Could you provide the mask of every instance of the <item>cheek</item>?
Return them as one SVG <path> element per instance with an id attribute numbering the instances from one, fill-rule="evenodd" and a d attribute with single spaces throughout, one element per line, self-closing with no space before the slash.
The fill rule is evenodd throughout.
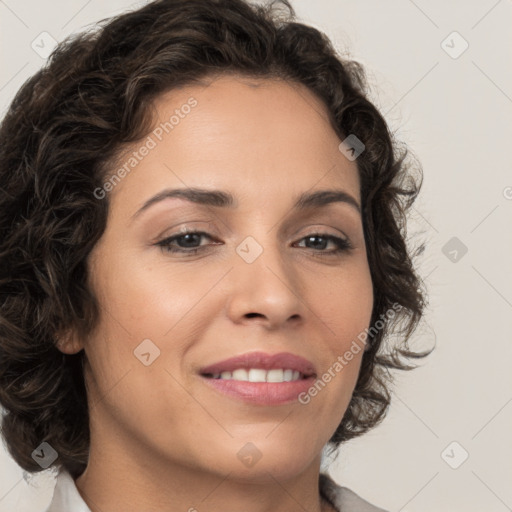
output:
<path id="1" fill-rule="evenodd" d="M 330 276 L 328 283 L 317 282 L 312 302 L 316 304 L 315 312 L 321 320 L 319 324 L 324 333 L 323 338 L 326 348 L 320 373 L 318 377 L 321 382 L 318 387 L 325 400 L 321 406 L 336 412 L 338 416 L 342 413 L 349 402 L 358 377 L 365 346 L 366 333 L 370 324 L 373 307 L 373 288 L 370 271 L 367 264 L 362 263 L 348 268 Z M 324 393 L 323 386 L 329 388 L 328 393 Z"/>
<path id="2" fill-rule="evenodd" d="M 310 298 L 312 308 L 322 320 L 322 324 L 326 329 L 326 339 L 331 346 L 339 351 L 343 350 L 344 346 L 366 329 L 369 325 L 373 308 L 373 286 L 368 266 L 363 260 L 360 264 L 340 269 L 340 271 L 331 273 L 327 277 L 317 276 L 309 288 L 314 291 Z"/>
<path id="3" fill-rule="evenodd" d="M 123 261 L 111 266 L 107 260 L 96 266 L 94 288 L 100 304 L 100 323 L 88 341 L 86 351 L 91 367 L 97 392 L 101 396 L 123 379 L 124 385 L 129 386 L 124 395 L 119 395 L 121 400 L 128 396 L 144 395 L 144 403 L 139 405 L 143 408 L 163 400 L 162 394 L 154 395 L 156 389 L 173 389 L 178 393 L 168 398 L 170 404 L 179 394 L 179 387 L 166 370 L 178 376 L 192 340 L 200 338 L 207 318 L 204 308 L 209 304 L 201 299 L 219 278 L 211 273 L 194 281 L 189 273 L 178 272 L 169 266 L 155 265 L 145 266 L 132 261 Z M 143 360 L 152 361 L 149 366 L 144 366 Z"/>
<path id="4" fill-rule="evenodd" d="M 95 289 L 99 290 L 98 299 L 110 315 L 102 311 L 110 322 L 117 321 L 118 325 L 113 327 L 123 329 L 134 339 L 155 337 L 160 338 L 170 331 L 198 302 L 210 285 L 207 276 L 199 281 L 194 281 L 189 273 L 181 271 L 177 265 L 172 266 L 159 263 L 144 264 L 140 259 L 130 255 L 126 258 L 116 261 L 114 265 L 106 261 L 95 269 L 97 278 Z"/>

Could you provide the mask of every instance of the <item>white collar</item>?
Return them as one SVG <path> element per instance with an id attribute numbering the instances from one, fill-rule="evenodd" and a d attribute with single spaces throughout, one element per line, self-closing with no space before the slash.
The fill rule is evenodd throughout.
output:
<path id="1" fill-rule="evenodd" d="M 91 512 L 81 496 L 70 473 L 63 468 L 61 468 L 57 477 L 52 500 L 48 508 L 43 512 Z"/>

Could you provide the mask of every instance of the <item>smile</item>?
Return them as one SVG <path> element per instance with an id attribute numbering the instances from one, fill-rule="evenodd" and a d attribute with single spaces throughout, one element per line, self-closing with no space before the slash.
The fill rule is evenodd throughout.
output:
<path id="1" fill-rule="evenodd" d="M 312 363 L 306 359 L 290 353 L 283 352 L 271 355 L 261 352 L 248 352 L 241 355 L 224 360 L 202 368 L 200 372 L 203 382 L 218 393 L 236 400 L 258 405 L 271 406 L 286 404 L 296 402 L 299 394 L 307 390 L 316 379 L 316 372 Z"/>
<path id="2" fill-rule="evenodd" d="M 215 379 L 254 382 L 271 382 L 273 383 L 288 382 L 300 380 L 306 377 L 297 370 L 287 369 L 273 369 L 269 370 L 254 368 L 249 370 L 242 368 L 231 371 L 225 371 L 221 373 L 216 373 L 209 377 Z"/>

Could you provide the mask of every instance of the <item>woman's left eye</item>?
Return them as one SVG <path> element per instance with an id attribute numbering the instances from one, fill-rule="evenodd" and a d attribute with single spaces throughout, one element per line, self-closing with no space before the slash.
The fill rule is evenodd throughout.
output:
<path id="1" fill-rule="evenodd" d="M 329 255 L 336 254 L 347 251 L 353 248 L 351 243 L 348 238 L 341 238 L 333 235 L 318 233 L 314 233 L 316 234 L 311 234 L 303 238 L 302 240 L 306 240 L 310 242 L 313 240 L 324 240 L 324 242 L 313 242 L 313 245 L 324 247 L 328 242 L 332 242 L 336 248 L 330 251 L 321 251 L 321 253 L 325 253 L 325 255 Z"/>
<path id="2" fill-rule="evenodd" d="M 196 254 L 204 245 L 197 246 L 203 236 L 212 240 L 213 239 L 208 233 L 197 231 L 178 234 L 164 239 L 154 245 L 160 246 L 165 252 L 172 253 L 177 253 Z M 313 244 L 314 252 L 319 252 L 326 255 L 337 254 L 341 252 L 345 252 L 353 248 L 351 243 L 348 238 L 346 239 L 323 233 L 314 233 L 302 238 L 300 242 L 305 241 Z M 335 246 L 335 250 L 325 251 L 325 246 L 331 241 Z M 174 242 L 178 245 L 173 245 Z"/>

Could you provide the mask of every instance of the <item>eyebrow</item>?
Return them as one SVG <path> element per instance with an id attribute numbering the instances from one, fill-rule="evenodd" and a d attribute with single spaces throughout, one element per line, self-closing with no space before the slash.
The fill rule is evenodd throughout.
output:
<path id="1" fill-rule="evenodd" d="M 162 191 L 150 198 L 132 215 L 131 219 L 133 220 L 153 205 L 169 198 L 180 198 L 200 205 L 227 208 L 236 208 L 239 204 L 232 194 L 226 191 L 197 188 L 193 188 L 170 189 L 166 189 Z M 311 208 L 323 207 L 333 203 L 339 202 L 348 204 L 355 208 L 359 214 L 361 210 L 359 203 L 349 194 L 342 190 L 318 190 L 313 192 L 306 192 L 301 194 L 296 200 L 293 206 L 293 210 L 305 210 Z"/>

